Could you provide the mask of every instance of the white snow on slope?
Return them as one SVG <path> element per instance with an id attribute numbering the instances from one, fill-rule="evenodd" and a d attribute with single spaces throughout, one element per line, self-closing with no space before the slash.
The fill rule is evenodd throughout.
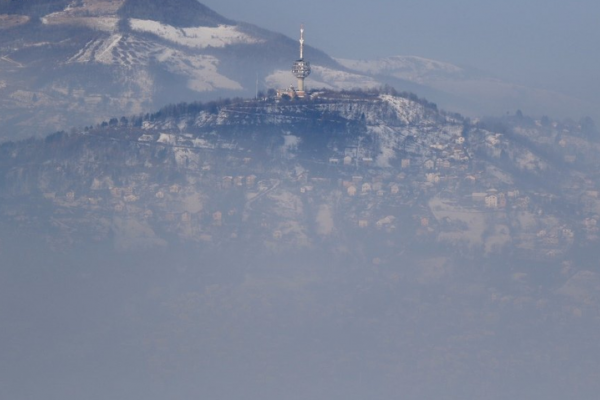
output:
<path id="1" fill-rule="evenodd" d="M 99 49 L 98 54 L 95 55 L 96 59 L 102 63 L 109 63 L 112 58 L 112 51 L 119 43 L 124 36 L 117 34 L 110 36 L 109 40 L 105 41 L 101 49 Z"/>
<path id="2" fill-rule="evenodd" d="M 504 81 L 490 74 L 470 68 L 463 68 L 450 63 L 438 61 L 416 56 L 396 56 L 371 60 L 336 59 L 337 62 L 356 73 L 370 75 L 376 78 L 380 76 L 388 76 L 417 83 L 447 94 L 452 97 L 429 98 L 443 107 L 472 116 L 489 114 L 495 115 L 501 110 L 513 110 L 520 109 L 529 114 L 553 114 L 557 116 L 566 116 L 570 114 L 582 115 L 586 113 L 595 114 L 599 107 L 586 101 L 565 94 L 539 88 L 528 87 Z"/>
<path id="3" fill-rule="evenodd" d="M 188 148 L 174 148 L 173 151 L 177 165 L 181 168 L 186 168 L 197 169 L 199 168 L 200 158 L 199 154 L 192 149 Z"/>
<path id="4" fill-rule="evenodd" d="M 385 102 L 390 105 L 395 112 L 397 117 L 402 123 L 407 124 L 423 119 L 424 111 L 424 107 L 421 105 L 407 99 L 401 97 L 397 97 L 390 95 L 381 95 L 380 98 Z"/>
<path id="5" fill-rule="evenodd" d="M 157 143 L 165 144 L 173 146 L 177 144 L 177 136 L 173 134 L 161 133 L 159 138 L 157 141 Z"/>
<path id="6" fill-rule="evenodd" d="M 377 137 L 380 153 L 376 156 L 375 163 L 379 168 L 389 168 L 391 165 L 391 161 L 397 157 L 396 149 L 401 148 L 401 144 L 404 138 L 404 136 L 400 134 L 395 130 L 385 125 L 378 125 L 374 126 L 369 126 L 368 131 L 370 135 Z"/>
<path id="7" fill-rule="evenodd" d="M 315 87 L 326 87 L 328 81 L 331 85 L 331 88 L 336 89 L 344 89 L 348 90 L 353 89 L 366 89 L 379 87 L 381 84 L 372 78 L 367 76 L 329 68 L 320 66 L 313 66 L 312 71 L 315 80 Z"/>
<path id="8" fill-rule="evenodd" d="M 221 89 L 234 90 L 239 90 L 243 89 L 239 83 L 228 78 L 218 72 L 219 60 L 212 56 L 189 53 L 153 43 L 136 37 L 115 34 L 101 38 L 94 39 L 87 44 L 67 62 L 72 63 L 96 63 L 108 65 L 116 65 L 128 68 L 136 68 L 135 79 L 139 80 L 148 75 L 141 72 L 155 63 L 163 65 L 165 69 L 177 75 L 186 77 L 188 81 L 187 85 L 189 89 L 199 92 Z M 139 84 L 148 85 L 147 80 Z"/>
<path id="9" fill-rule="evenodd" d="M 95 39 L 86 44 L 80 51 L 68 60 L 68 63 L 82 63 L 95 62 L 103 64 L 113 64 L 114 59 L 112 51 L 119 43 L 123 37 L 123 35 L 115 34 L 105 38 Z"/>
<path id="10" fill-rule="evenodd" d="M 347 68 L 355 71 L 373 75 L 388 75 L 415 82 L 423 83 L 435 78 L 453 78 L 455 79 L 464 77 L 465 69 L 452 64 L 415 56 L 395 56 L 376 60 L 359 60 L 337 59 L 335 60 Z"/>
<path id="11" fill-rule="evenodd" d="M 161 63 L 166 65 L 168 70 L 171 72 L 188 77 L 188 88 L 198 92 L 209 91 L 217 89 L 242 90 L 243 88 L 239 83 L 219 74 L 217 68 L 219 63 L 218 59 L 212 56 L 204 55 L 189 55 L 179 51 L 167 48 L 165 48 L 157 54 L 155 59 Z"/>
<path id="12" fill-rule="evenodd" d="M 217 27 L 203 27 L 179 28 L 161 23 L 156 21 L 148 20 L 131 19 L 130 22 L 131 27 L 134 31 L 150 33 L 168 41 L 193 48 L 222 47 L 234 44 L 254 44 L 259 43 L 261 41 L 237 30 L 236 26 L 221 25 Z"/>

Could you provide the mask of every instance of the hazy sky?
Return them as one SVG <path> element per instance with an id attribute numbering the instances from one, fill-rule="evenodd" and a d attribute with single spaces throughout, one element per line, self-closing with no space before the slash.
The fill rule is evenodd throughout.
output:
<path id="1" fill-rule="evenodd" d="M 600 37 L 600 2 L 589 0 L 510 0 L 500 1 L 464 0 L 305 0 L 301 2 L 289 0 L 202 0 L 201 2 L 227 17 L 255 24 L 296 38 L 299 23 L 304 23 L 307 29 L 307 42 L 335 57 L 366 59 L 396 55 L 417 55 L 481 69 L 517 83 L 557 90 L 600 103 L 600 81 L 597 77 L 600 58 L 597 48 Z"/>

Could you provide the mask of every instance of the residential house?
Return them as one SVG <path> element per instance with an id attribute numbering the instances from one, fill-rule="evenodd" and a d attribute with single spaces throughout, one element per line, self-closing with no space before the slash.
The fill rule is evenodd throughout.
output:
<path id="1" fill-rule="evenodd" d="M 494 208 L 492 209 L 498 208 L 498 196 L 493 194 L 485 197 L 485 206 L 488 208 Z"/>

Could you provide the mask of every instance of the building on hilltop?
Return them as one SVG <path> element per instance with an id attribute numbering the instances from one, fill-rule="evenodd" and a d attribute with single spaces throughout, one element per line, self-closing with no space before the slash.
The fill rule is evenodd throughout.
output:
<path id="1" fill-rule="evenodd" d="M 292 73 L 298 80 L 298 85 L 296 89 L 292 86 L 288 89 L 281 89 L 277 91 L 277 97 L 281 98 L 284 96 L 288 96 L 292 98 L 304 98 L 306 95 L 304 81 L 311 73 L 311 69 L 310 62 L 304 60 L 304 29 L 301 25 L 300 34 L 300 58 L 294 62 L 292 69 Z"/>

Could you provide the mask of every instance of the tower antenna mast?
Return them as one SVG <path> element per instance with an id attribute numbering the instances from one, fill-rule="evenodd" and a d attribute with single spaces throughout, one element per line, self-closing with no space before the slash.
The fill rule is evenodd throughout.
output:
<path id="1" fill-rule="evenodd" d="M 301 25 L 300 34 L 300 58 L 293 64 L 292 71 L 293 75 L 298 79 L 297 96 L 303 98 L 305 95 L 304 79 L 310 75 L 311 71 L 310 63 L 304 60 L 304 27 L 305 26 Z"/>
<path id="2" fill-rule="evenodd" d="M 300 60 L 303 60 L 304 42 L 304 27 L 302 24 L 300 30 L 301 34 L 300 39 Z"/>

